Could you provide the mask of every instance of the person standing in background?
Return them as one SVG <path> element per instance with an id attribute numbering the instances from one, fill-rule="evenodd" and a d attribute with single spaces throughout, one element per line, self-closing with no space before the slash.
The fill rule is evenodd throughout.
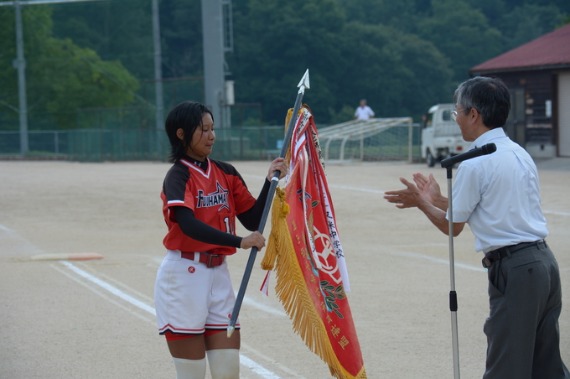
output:
<path id="1" fill-rule="evenodd" d="M 357 120 L 368 120 L 373 117 L 375 116 L 375 114 L 373 110 L 367 105 L 367 100 L 365 99 L 361 99 L 360 102 L 359 106 L 357 107 L 354 115 Z"/>

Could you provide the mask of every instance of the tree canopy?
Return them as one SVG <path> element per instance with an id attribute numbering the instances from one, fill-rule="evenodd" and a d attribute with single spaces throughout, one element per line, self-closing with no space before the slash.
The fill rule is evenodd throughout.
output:
<path id="1" fill-rule="evenodd" d="M 48 7 L 33 7 L 23 12 L 25 58 L 26 62 L 26 75 L 28 106 L 30 113 L 38 116 L 37 128 L 43 124 L 53 128 L 54 124 L 61 128 L 76 128 L 76 109 L 100 107 L 120 107 L 131 103 L 135 98 L 139 85 L 138 81 L 123 65 L 119 60 L 103 61 L 93 49 L 81 47 L 68 38 L 62 39 L 53 37 L 52 10 Z M 0 80 L 3 84 L 0 88 L 0 106 L 3 113 L 14 114 L 18 107 L 17 75 L 11 61 L 16 57 L 13 10 L 8 7 L 0 8 L 0 23 L 5 27 L 0 30 Z M 17 125 L 5 125 L 9 130 Z M 10 119 L 8 116 L 1 119 Z"/>
<path id="2" fill-rule="evenodd" d="M 232 0 L 234 50 L 226 54 L 227 66 L 235 83 L 236 107 L 254 104 L 259 109 L 258 122 L 265 124 L 282 124 L 297 83 L 306 68 L 310 68 L 311 90 L 305 97 L 320 124 L 341 122 L 351 118 L 360 98 L 366 98 L 379 117 L 408 116 L 419 117 L 431 104 L 450 101 L 454 87 L 468 77 L 468 70 L 473 66 L 551 31 L 570 20 L 570 3 L 566 0 L 300 0 Z M 59 128 L 76 128 L 75 114 L 78 110 L 98 107 L 117 108 L 142 104 L 150 108 L 154 102 L 154 60 L 151 0 L 105 1 L 23 7 L 25 44 L 30 112 L 49 116 Z M 199 90 L 189 93 L 186 78 L 199 78 L 203 75 L 202 22 L 200 0 L 159 0 L 163 73 L 164 83 L 180 83 L 167 89 L 165 109 L 192 95 L 196 101 L 204 101 Z M 17 75 L 12 63 L 16 55 L 13 7 L 0 7 L 0 82 L 0 128 L 6 128 L 6 119 L 14 116 L 17 109 Z"/>

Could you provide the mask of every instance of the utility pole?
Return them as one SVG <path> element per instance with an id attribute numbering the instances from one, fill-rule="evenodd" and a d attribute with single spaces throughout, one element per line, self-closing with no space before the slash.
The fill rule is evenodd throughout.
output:
<path id="1" fill-rule="evenodd" d="M 163 99 L 162 72 L 161 46 L 160 23 L 158 0 L 152 0 L 152 15 L 153 35 L 154 57 L 155 92 L 156 106 L 156 124 L 158 130 L 162 128 L 164 108 Z"/>
<path id="2" fill-rule="evenodd" d="M 15 63 L 17 69 L 18 79 L 19 118 L 20 126 L 20 153 L 23 157 L 29 152 L 28 129 L 27 102 L 25 66 L 23 33 L 21 9 L 21 5 L 19 0 L 14 1 L 15 15 L 16 36 L 17 52 Z"/>
<path id="3" fill-rule="evenodd" d="M 160 23 L 158 0 L 152 0 L 152 15 L 153 35 L 154 57 L 154 73 L 155 83 L 156 121 L 156 138 L 157 156 L 160 156 L 161 150 L 160 135 L 161 137 L 164 124 L 164 109 L 163 90 L 162 71 L 161 48 Z"/>
<path id="4" fill-rule="evenodd" d="M 203 27 L 202 31 L 203 37 L 204 72 L 205 104 L 211 108 L 216 125 L 222 128 L 228 128 L 231 126 L 230 108 L 234 101 L 233 81 L 226 81 L 226 75 L 229 74 L 225 60 L 225 52 L 233 50 L 233 43 L 231 5 L 231 0 L 201 0 Z"/>
<path id="5" fill-rule="evenodd" d="M 27 105 L 26 82 L 26 71 L 25 73 L 26 63 L 24 53 L 24 49 L 23 26 L 21 8 L 24 5 L 54 4 L 57 3 L 67 3 L 87 1 L 105 1 L 103 0 L 17 0 L 9 1 L 0 2 L 0 6 L 14 6 L 15 12 L 16 44 L 17 56 L 14 62 L 18 75 L 18 84 L 20 139 L 20 155 L 23 157 L 27 155 L 29 151 L 28 130 L 28 116 Z"/>

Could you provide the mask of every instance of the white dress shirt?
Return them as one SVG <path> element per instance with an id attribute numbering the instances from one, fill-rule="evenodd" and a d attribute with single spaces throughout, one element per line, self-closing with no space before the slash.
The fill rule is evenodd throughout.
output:
<path id="1" fill-rule="evenodd" d="M 355 118 L 356 116 L 358 120 L 367 120 L 372 117 L 374 117 L 375 114 L 371 108 L 367 105 L 363 107 L 361 106 L 360 106 L 356 109 L 355 114 Z"/>
<path id="2" fill-rule="evenodd" d="M 460 162 L 452 190 L 453 222 L 467 222 L 475 237 L 475 250 L 486 252 L 505 246 L 544 239 L 548 233 L 546 221 L 541 209 L 539 179 L 536 165 L 528 153 L 520 146 L 508 138 L 502 128 L 495 128 L 483 134 L 472 143 L 471 148 L 479 147 L 492 142 L 497 147 L 496 152 Z"/>

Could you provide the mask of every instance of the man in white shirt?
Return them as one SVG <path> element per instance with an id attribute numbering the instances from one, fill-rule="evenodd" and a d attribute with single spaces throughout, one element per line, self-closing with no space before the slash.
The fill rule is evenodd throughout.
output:
<path id="1" fill-rule="evenodd" d="M 354 115 L 357 120 L 368 120 L 373 117 L 375 116 L 375 114 L 373 110 L 367 105 L 367 103 L 366 99 L 361 99 L 359 107 L 357 107 Z"/>
<path id="2" fill-rule="evenodd" d="M 558 321 L 562 306 L 559 268 L 554 255 L 544 240 L 548 233 L 546 220 L 541 210 L 538 173 L 533 160 L 525 150 L 507 137 L 503 128 L 510 110 L 510 97 L 506 84 L 495 78 L 475 77 L 461 84 L 454 93 L 456 108 L 454 116 L 465 140 L 473 142 L 472 148 L 490 143 L 496 144 L 496 152 L 464 161 L 459 165 L 452 193 L 453 207 L 453 235 L 459 235 L 467 222 L 475 237 L 475 250 L 484 252 L 483 265 L 488 268 L 490 312 L 484 327 L 488 342 L 485 379 L 569 379 L 570 374 L 560 357 Z M 400 178 L 406 189 L 386 192 L 384 198 L 399 208 L 418 207 L 435 226 L 445 234 L 449 234 L 448 199 L 441 194 L 440 187 L 432 175 L 413 174 L 414 183 Z"/>

